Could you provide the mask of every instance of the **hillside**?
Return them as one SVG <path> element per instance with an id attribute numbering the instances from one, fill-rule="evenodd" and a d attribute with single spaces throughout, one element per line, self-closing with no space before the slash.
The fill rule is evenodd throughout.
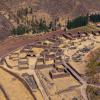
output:
<path id="1" fill-rule="evenodd" d="M 82 14 L 85 14 L 89 12 L 100 11 L 100 1 L 98 0 L 93 1 L 95 0 L 41 0 L 43 1 L 39 0 L 0 0 L 1 1 L 0 4 L 3 4 L 0 7 L 4 8 L 8 10 L 9 7 L 9 10 L 14 11 L 20 7 L 25 6 L 32 6 L 35 11 L 40 12 L 40 11 L 46 13 L 47 13 L 51 16 L 61 16 L 74 17 L 78 16 Z"/>
<path id="2" fill-rule="evenodd" d="M 59 17 L 62 21 L 68 18 L 74 18 L 80 15 L 86 15 L 87 13 L 100 12 L 100 0 L 94 0 L 96 1 L 92 0 L 0 0 L 0 14 L 2 11 L 6 14 L 10 15 L 10 17 L 15 18 L 16 12 L 19 9 L 23 7 L 29 7 L 29 6 L 33 8 L 33 14 L 34 14 L 38 17 L 46 17 L 47 21 L 48 19 L 52 19 L 56 17 Z M 2 39 L 2 36 L 7 37 L 4 35 L 7 35 L 8 37 L 9 31 L 10 27 L 11 28 L 11 24 L 9 27 L 8 21 L 9 23 L 9 21 L 0 16 L 0 36 Z"/>

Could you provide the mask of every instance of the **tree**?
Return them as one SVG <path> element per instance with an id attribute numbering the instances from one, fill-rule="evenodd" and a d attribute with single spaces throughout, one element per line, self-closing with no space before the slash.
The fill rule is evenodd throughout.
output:
<path id="1" fill-rule="evenodd" d="M 45 19 L 43 20 L 44 19 L 40 19 L 39 26 L 39 32 L 47 32 L 48 31 L 48 27 L 47 27 Z"/>
<path id="2" fill-rule="evenodd" d="M 15 35 L 23 35 L 24 33 L 28 33 L 30 31 L 28 27 L 23 25 L 19 25 L 17 28 L 13 28 L 12 33 Z"/>
<path id="3" fill-rule="evenodd" d="M 87 25 L 88 23 L 88 16 L 80 16 L 72 20 L 68 20 L 67 27 L 69 29 L 75 28 Z"/>
<path id="4" fill-rule="evenodd" d="M 90 15 L 90 21 L 93 22 L 100 22 L 100 14 L 94 14 Z"/>

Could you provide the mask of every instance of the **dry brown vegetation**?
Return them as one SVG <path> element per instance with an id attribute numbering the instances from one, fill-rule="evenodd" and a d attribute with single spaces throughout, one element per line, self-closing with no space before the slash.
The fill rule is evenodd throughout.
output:
<path id="1" fill-rule="evenodd" d="M 100 48 L 99 48 L 94 51 L 90 53 L 90 58 L 89 62 L 87 66 L 88 70 L 87 68 L 87 75 L 89 76 L 89 80 L 88 80 L 91 84 L 91 82 L 94 83 L 100 83 L 100 73 L 99 75 L 100 69 L 100 65 L 99 67 L 100 63 L 100 60 L 99 62 L 100 58 Z"/>

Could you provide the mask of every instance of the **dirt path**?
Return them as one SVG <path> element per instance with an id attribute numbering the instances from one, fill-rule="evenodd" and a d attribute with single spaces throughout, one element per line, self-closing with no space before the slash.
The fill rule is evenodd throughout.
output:
<path id="1" fill-rule="evenodd" d="M 10 100 L 9 97 L 8 93 L 5 91 L 3 86 L 0 82 L 0 100 Z"/>

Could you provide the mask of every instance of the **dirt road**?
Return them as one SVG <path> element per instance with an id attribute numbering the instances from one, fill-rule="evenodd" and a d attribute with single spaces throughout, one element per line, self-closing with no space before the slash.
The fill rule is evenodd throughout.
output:
<path id="1" fill-rule="evenodd" d="M 65 32 L 60 30 L 58 31 L 57 31 L 45 34 L 41 35 L 31 36 L 26 36 L 12 37 L 7 39 L 0 43 L 0 56 L 1 58 L 5 56 L 11 52 L 12 51 L 13 51 L 18 48 L 24 46 L 28 44 L 33 43 L 40 40 L 47 40 L 45 39 L 55 36 L 53 35 L 57 36 L 64 33 Z"/>

